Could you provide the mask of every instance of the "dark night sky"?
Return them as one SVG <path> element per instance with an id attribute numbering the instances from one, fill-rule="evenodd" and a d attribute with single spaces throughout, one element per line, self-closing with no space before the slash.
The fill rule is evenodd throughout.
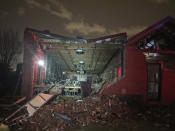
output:
<path id="1" fill-rule="evenodd" d="M 36 29 L 43 30 L 47 29 L 54 33 L 67 36 L 75 37 L 78 35 L 82 35 L 86 38 L 93 37 L 98 37 L 103 35 L 107 35 L 122 32 L 127 32 L 129 37 L 167 16 L 175 17 L 175 0 L 59 0 L 61 1 L 55 0 L 0 0 L 0 26 L 14 27 L 16 29 L 20 32 L 22 36 L 24 29 L 28 27 Z"/>

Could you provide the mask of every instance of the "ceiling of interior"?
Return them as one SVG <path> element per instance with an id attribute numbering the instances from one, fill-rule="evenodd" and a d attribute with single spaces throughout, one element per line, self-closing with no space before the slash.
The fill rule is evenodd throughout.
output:
<path id="1" fill-rule="evenodd" d="M 95 39 L 80 39 L 68 38 L 61 36 L 54 35 L 41 33 L 42 32 L 35 32 L 40 39 L 40 45 L 47 55 L 52 55 L 57 57 L 59 63 L 63 70 L 68 71 L 75 71 L 75 72 L 79 71 L 83 71 L 86 73 L 91 73 L 89 74 L 98 73 L 102 73 L 108 64 L 114 56 L 118 53 L 120 53 L 120 50 L 124 47 L 126 40 L 126 35 L 125 33 L 121 34 L 118 34 L 110 36 L 103 37 Z M 82 49 L 83 53 L 77 53 L 77 49 Z M 80 61 L 83 61 L 83 64 L 80 64 Z"/>

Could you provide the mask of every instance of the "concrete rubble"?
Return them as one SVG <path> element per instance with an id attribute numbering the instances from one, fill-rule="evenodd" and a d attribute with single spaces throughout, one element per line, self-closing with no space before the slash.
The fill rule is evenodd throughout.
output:
<path id="1" fill-rule="evenodd" d="M 175 125 L 173 123 L 175 122 L 175 118 L 174 116 L 175 112 L 169 108 L 162 107 L 158 108 L 150 107 L 144 107 L 142 106 L 138 108 L 128 105 L 126 101 L 122 101 L 115 95 L 110 96 L 91 96 L 81 99 L 81 97 L 76 97 L 78 98 L 73 97 L 57 96 L 54 100 L 43 106 L 31 117 L 22 119 L 23 120 L 14 121 L 14 124 L 9 127 L 13 130 L 37 131 L 40 130 L 55 131 L 59 131 L 72 130 L 81 127 L 85 127 L 92 123 L 99 124 L 102 126 L 109 125 L 115 128 L 119 126 L 123 123 L 133 122 L 138 121 L 150 121 L 152 124 L 152 126 L 165 129 L 175 129 Z"/>

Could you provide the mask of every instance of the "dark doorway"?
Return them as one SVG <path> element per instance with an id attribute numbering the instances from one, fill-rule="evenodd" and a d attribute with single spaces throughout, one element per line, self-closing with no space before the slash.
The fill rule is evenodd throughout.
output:
<path id="1" fill-rule="evenodd" d="M 161 96 L 161 65 L 157 63 L 155 64 L 148 64 L 148 83 L 147 94 L 148 100 L 160 100 Z"/>

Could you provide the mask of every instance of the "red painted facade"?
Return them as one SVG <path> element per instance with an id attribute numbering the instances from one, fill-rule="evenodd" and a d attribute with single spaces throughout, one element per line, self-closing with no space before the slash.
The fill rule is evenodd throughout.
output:
<path id="1" fill-rule="evenodd" d="M 162 78 L 163 76 L 162 80 L 163 78 L 162 85 L 162 99 L 161 103 L 164 104 L 168 104 L 166 105 L 170 104 L 174 104 L 175 102 L 175 78 L 174 80 L 175 76 L 175 71 L 173 70 L 164 69 L 164 71 L 162 71 Z"/>
<path id="2" fill-rule="evenodd" d="M 111 94 L 128 95 L 140 95 L 143 100 L 148 103 L 151 104 L 156 104 L 167 105 L 174 104 L 175 102 L 175 94 L 174 96 L 175 90 L 175 79 L 174 81 L 175 75 L 175 70 L 168 69 L 163 67 L 163 64 L 161 64 L 161 96 L 160 100 L 156 101 L 152 101 L 147 99 L 147 92 L 148 64 L 145 59 L 145 55 L 142 54 L 144 53 L 135 47 L 131 46 L 128 45 L 126 50 L 126 72 L 125 77 L 110 87 L 104 89 L 102 93 L 103 94 L 107 94 L 107 95 Z"/>
<path id="3" fill-rule="evenodd" d="M 149 63 L 146 59 L 146 57 L 144 54 L 145 51 L 139 49 L 138 46 L 138 41 L 146 37 L 156 30 L 164 26 L 165 22 L 172 21 L 172 23 L 175 23 L 174 19 L 168 17 L 163 20 L 145 30 L 133 37 L 133 38 L 129 39 L 128 43 L 126 47 L 126 68 L 125 77 L 120 80 L 111 86 L 102 90 L 102 94 L 108 94 L 106 95 L 116 94 L 124 96 L 129 95 L 135 95 L 140 96 L 145 103 L 152 104 L 168 105 L 175 104 L 175 69 L 171 69 L 167 67 L 165 67 L 166 62 L 162 60 L 153 63 Z M 160 72 L 161 76 L 160 85 L 160 99 L 158 100 L 150 100 L 148 97 L 148 78 L 149 74 L 148 67 L 149 64 L 159 64 L 160 66 Z M 174 55 L 175 51 L 169 50 L 163 50 L 160 49 L 156 50 L 147 50 L 146 52 L 156 53 L 160 53 L 168 55 Z"/>

